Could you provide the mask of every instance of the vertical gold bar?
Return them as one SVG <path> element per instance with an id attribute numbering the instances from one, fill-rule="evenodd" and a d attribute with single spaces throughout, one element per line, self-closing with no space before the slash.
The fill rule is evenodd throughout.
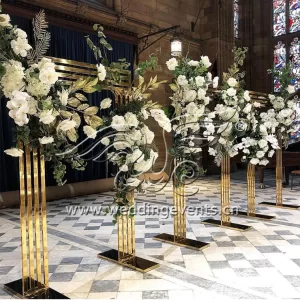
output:
<path id="1" fill-rule="evenodd" d="M 19 162 L 20 192 L 20 209 L 21 231 L 21 240 L 22 262 L 22 291 L 23 297 L 29 288 L 28 283 L 28 277 L 29 277 L 27 264 L 28 264 L 27 241 L 27 226 L 26 205 L 26 201 L 25 182 L 24 163 L 25 155 L 23 155 L 19 158 Z M 19 140 L 18 145 L 19 149 L 25 150 L 23 144 Z"/>
<path id="2" fill-rule="evenodd" d="M 230 223 L 230 215 L 225 214 L 225 208 L 230 206 L 230 158 L 226 153 L 223 158 L 221 164 L 221 223 Z"/>
<path id="3" fill-rule="evenodd" d="M 177 213 L 178 215 L 177 208 L 178 210 L 177 195 L 178 193 L 177 188 L 176 171 L 175 171 L 177 164 L 176 159 L 174 159 L 174 166 L 173 183 L 173 203 L 175 210 L 174 221 L 173 227 L 174 225 L 174 237 L 175 241 L 176 241 L 178 234 L 178 218 Z"/>
<path id="4" fill-rule="evenodd" d="M 42 227 L 42 231 L 43 253 L 43 266 L 44 282 L 43 282 L 46 287 L 49 287 L 49 277 L 48 254 L 47 227 L 47 218 L 46 199 L 46 195 L 45 174 L 45 169 L 44 150 L 42 145 L 40 148 L 40 166 L 41 170 L 40 174 L 41 182 L 41 209 Z"/>
<path id="5" fill-rule="evenodd" d="M 33 155 L 34 177 L 34 212 L 35 230 L 35 234 L 36 266 L 36 272 L 38 284 L 40 284 L 42 280 L 41 263 L 41 237 L 40 232 L 41 234 L 40 217 L 40 208 L 39 181 L 39 170 L 38 163 L 39 165 L 38 157 L 38 153 L 36 148 L 34 148 L 33 151 Z"/>
<path id="6" fill-rule="evenodd" d="M 34 249 L 34 234 L 32 212 L 33 205 L 32 204 L 32 178 L 31 173 L 32 175 L 31 164 L 31 151 L 28 144 L 25 146 L 26 160 L 26 165 L 27 187 L 27 207 L 28 229 L 28 237 L 29 259 L 29 273 L 30 277 L 29 284 L 29 289 L 35 288 L 34 287 L 35 272 Z"/>
<path id="7" fill-rule="evenodd" d="M 280 135 L 279 140 L 279 145 L 280 149 L 276 150 L 276 205 L 281 206 L 282 204 L 282 140 Z"/>
<path id="8" fill-rule="evenodd" d="M 182 192 L 183 202 L 181 214 L 182 214 L 182 230 L 183 230 L 182 234 L 182 238 L 186 238 L 186 217 L 185 208 L 186 204 L 185 191 L 185 186 L 186 185 L 182 184 Z"/>
<path id="9" fill-rule="evenodd" d="M 248 215 L 254 214 L 256 213 L 255 196 L 255 165 L 254 165 L 250 163 L 248 164 L 247 175 L 247 186 L 248 204 Z"/>
<path id="10" fill-rule="evenodd" d="M 122 257 L 122 251 L 123 253 L 122 247 L 123 243 L 122 245 L 122 235 L 123 237 L 122 228 L 122 216 L 118 216 L 117 218 L 118 230 L 118 257 L 120 261 Z"/>

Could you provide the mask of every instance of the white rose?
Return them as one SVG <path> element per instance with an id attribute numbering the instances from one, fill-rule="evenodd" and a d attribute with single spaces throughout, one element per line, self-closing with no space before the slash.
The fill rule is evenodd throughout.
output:
<path id="1" fill-rule="evenodd" d="M 127 112 L 124 117 L 125 117 L 126 124 L 131 127 L 137 127 L 139 124 L 139 122 L 135 114 L 131 113 L 132 112 Z"/>
<path id="2" fill-rule="evenodd" d="M 259 141 L 258 140 L 258 144 L 260 148 L 263 148 L 267 146 L 268 144 L 268 142 L 266 140 L 262 139 Z"/>
<path id="3" fill-rule="evenodd" d="M 252 109 L 252 105 L 249 103 L 248 103 L 243 110 L 244 113 L 249 114 L 250 113 Z"/>
<path id="4" fill-rule="evenodd" d="M 250 161 L 251 164 L 256 165 L 259 163 L 259 159 L 257 158 L 252 158 Z"/>
<path id="5" fill-rule="evenodd" d="M 269 150 L 268 156 L 269 158 L 273 157 L 273 156 L 275 153 L 274 149 L 273 151 L 272 149 L 270 152 Z"/>
<path id="6" fill-rule="evenodd" d="M 201 101 L 202 100 L 206 97 L 206 91 L 205 90 L 200 88 L 198 91 L 198 97 Z"/>
<path id="7" fill-rule="evenodd" d="M 251 99 L 249 93 L 249 91 L 245 91 L 244 94 L 244 98 L 248 103 Z"/>
<path id="8" fill-rule="evenodd" d="M 257 159 L 258 157 L 259 159 L 264 157 L 265 153 L 262 151 L 257 151 L 256 155 Z"/>
<path id="9" fill-rule="evenodd" d="M 40 70 L 39 78 L 41 82 L 47 84 L 51 85 L 56 83 L 57 80 L 58 82 L 58 74 L 55 70 L 45 69 L 41 71 Z"/>
<path id="10" fill-rule="evenodd" d="M 219 77 L 215 77 L 213 80 L 213 87 L 214 89 L 218 87 L 219 83 Z"/>
<path id="11" fill-rule="evenodd" d="M 112 99 L 108 98 L 106 98 L 102 100 L 100 104 L 100 109 L 106 109 L 110 108 L 112 103 Z"/>
<path id="12" fill-rule="evenodd" d="M 208 151 L 211 156 L 216 156 L 217 155 L 217 151 L 215 149 L 211 148 L 209 148 L 209 151 Z"/>
<path id="13" fill-rule="evenodd" d="M 124 131 L 126 129 L 126 125 L 124 124 L 126 124 L 125 119 L 123 116 L 119 116 L 117 115 L 112 118 L 112 120 L 111 127 L 116 130 L 119 131 Z"/>
<path id="14" fill-rule="evenodd" d="M 238 83 L 236 79 L 234 78 L 230 78 L 227 80 L 227 84 L 231 87 L 236 87 Z"/>
<path id="15" fill-rule="evenodd" d="M 128 154 L 126 159 L 127 163 L 138 163 L 144 160 L 144 156 L 143 152 L 139 149 L 135 149 L 131 154 Z"/>
<path id="16" fill-rule="evenodd" d="M 194 67 L 199 65 L 199 61 L 190 60 L 188 63 L 189 66 L 193 66 Z"/>
<path id="17" fill-rule="evenodd" d="M 228 96 L 232 97 L 236 96 L 236 89 L 232 88 L 229 88 L 227 91 Z"/>
<path id="18" fill-rule="evenodd" d="M 63 87 L 62 92 L 58 91 L 57 93 L 60 98 L 60 100 L 63 106 L 66 106 L 68 101 L 69 95 L 69 91 L 64 89 Z"/>
<path id="19" fill-rule="evenodd" d="M 27 33 L 21 29 L 19 28 L 18 28 L 14 30 L 14 32 L 17 36 L 18 37 L 25 39 L 27 38 Z"/>
<path id="20" fill-rule="evenodd" d="M 291 85 L 289 85 L 287 89 L 288 93 L 291 94 L 295 93 L 295 86 Z"/>
<path id="21" fill-rule="evenodd" d="M 137 178 L 128 178 L 127 181 L 126 180 L 128 186 L 137 187 L 140 185 L 141 181 Z"/>
<path id="22" fill-rule="evenodd" d="M 195 100 L 197 96 L 197 92 L 194 90 L 187 90 L 189 91 L 185 91 L 183 95 L 183 97 L 186 103 L 187 102 L 191 102 Z"/>
<path id="23" fill-rule="evenodd" d="M 59 129 L 65 132 L 72 129 L 76 127 L 77 123 L 73 120 L 68 119 L 64 120 L 58 125 L 58 129 Z"/>
<path id="24" fill-rule="evenodd" d="M 39 138 L 39 140 L 40 144 L 44 144 L 43 145 L 52 143 L 54 142 L 54 138 L 52 137 L 48 137 L 44 136 L 43 138 Z"/>
<path id="25" fill-rule="evenodd" d="M 54 110 L 45 110 L 41 112 L 39 116 L 39 121 L 47 125 L 51 124 L 55 119 L 56 118 L 52 115 L 53 111 Z"/>
<path id="26" fill-rule="evenodd" d="M 103 138 L 102 138 L 100 142 L 104 145 L 107 146 L 110 144 L 110 139 L 107 137 Z"/>
<path id="27" fill-rule="evenodd" d="M 152 144 L 153 141 L 155 136 L 153 132 L 147 127 L 149 126 L 144 125 L 144 126 L 141 130 L 142 136 L 143 134 L 143 140 L 145 137 L 146 141 L 146 144 Z"/>
<path id="28" fill-rule="evenodd" d="M 209 68 L 211 65 L 211 63 L 208 57 L 209 56 L 201 56 L 201 61 L 206 68 Z"/>
<path id="29" fill-rule="evenodd" d="M 260 103 L 255 101 L 254 104 L 253 102 L 254 107 L 258 108 L 262 106 L 261 105 Z"/>
<path id="30" fill-rule="evenodd" d="M 104 81 L 106 77 L 107 72 L 106 71 L 105 66 L 101 64 L 97 65 L 98 80 L 99 79 L 100 81 Z"/>
<path id="31" fill-rule="evenodd" d="M 10 16 L 7 14 L 0 14 L 0 26 L 5 27 L 11 27 L 12 25 L 10 23 Z"/>
<path id="32" fill-rule="evenodd" d="M 24 151 L 20 149 L 16 148 L 10 148 L 12 149 L 8 149 L 4 151 L 7 155 L 9 155 L 13 157 L 21 157 L 23 155 Z"/>
<path id="33" fill-rule="evenodd" d="M 125 164 L 123 165 L 118 169 L 122 172 L 128 172 L 129 169 L 127 165 Z"/>
<path id="34" fill-rule="evenodd" d="M 28 43 L 27 38 L 16 37 L 18 38 L 16 40 L 11 40 L 11 46 L 13 50 L 16 55 L 20 55 L 21 57 L 25 57 L 27 56 L 27 52 L 32 48 Z"/>
<path id="35" fill-rule="evenodd" d="M 97 131 L 95 129 L 90 126 L 85 125 L 84 127 L 83 125 L 83 130 L 85 134 L 86 134 L 88 138 L 95 139 L 97 135 Z"/>
<path id="36" fill-rule="evenodd" d="M 265 158 L 261 160 L 259 164 L 259 165 L 263 165 L 264 166 L 268 165 L 269 161 Z"/>
<path id="37" fill-rule="evenodd" d="M 224 137 L 229 136 L 231 132 L 233 127 L 231 122 L 228 122 L 223 124 L 219 127 L 218 132 L 218 133 L 222 135 Z"/>
<path id="38" fill-rule="evenodd" d="M 203 86 L 205 82 L 205 78 L 202 76 L 197 76 L 195 79 L 196 85 L 199 87 Z"/>
<path id="39" fill-rule="evenodd" d="M 207 73 L 207 78 L 210 83 L 212 80 L 212 73 L 210 72 Z"/>
<path id="40" fill-rule="evenodd" d="M 177 62 L 176 58 L 172 58 L 166 62 L 166 64 L 168 68 L 170 71 L 174 71 L 175 69 L 178 65 L 178 60 Z"/>
<path id="41" fill-rule="evenodd" d="M 188 85 L 188 79 L 187 81 L 186 76 L 182 75 L 179 75 L 177 79 L 177 83 L 181 86 L 185 86 Z"/>

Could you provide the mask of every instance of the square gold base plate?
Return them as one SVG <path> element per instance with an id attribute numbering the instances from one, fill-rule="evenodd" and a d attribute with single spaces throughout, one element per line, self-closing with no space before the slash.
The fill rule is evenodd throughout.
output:
<path id="1" fill-rule="evenodd" d="M 185 247 L 193 250 L 200 251 L 208 247 L 211 244 L 195 240 L 184 238 L 175 240 L 175 236 L 170 234 L 162 233 L 164 234 L 160 234 L 152 238 L 155 240 L 172 244 L 177 245 L 175 246 Z"/>
<path id="2" fill-rule="evenodd" d="M 259 205 L 266 206 L 270 206 L 275 207 L 280 209 L 284 209 L 297 210 L 300 208 L 300 206 L 296 205 L 292 205 L 288 204 L 277 205 L 276 203 L 272 202 L 262 202 L 260 203 L 259 204 Z"/>
<path id="3" fill-rule="evenodd" d="M 119 261 L 118 256 L 118 251 L 114 249 L 112 249 L 105 252 L 98 254 L 98 258 L 104 259 L 132 269 L 140 272 L 145 273 L 157 268 L 160 266 L 159 264 L 136 256 L 133 256 L 125 261 Z"/>
<path id="4" fill-rule="evenodd" d="M 56 291 L 51 288 L 49 288 L 46 290 L 41 289 L 41 291 L 24 297 L 22 294 L 22 279 L 21 279 L 5 284 L 4 285 L 5 289 L 12 295 L 22 299 L 71 299 L 66 296 Z M 33 282 L 37 283 L 34 279 Z"/>
<path id="5" fill-rule="evenodd" d="M 236 215 L 235 213 L 236 216 L 252 218 L 268 220 L 271 220 L 277 217 L 274 216 L 266 215 L 262 214 L 252 213 L 247 214 L 249 213 L 245 211 L 238 211 Z"/>
<path id="6" fill-rule="evenodd" d="M 209 219 L 208 219 L 203 221 L 200 223 L 211 225 L 218 226 L 224 228 L 226 228 L 239 231 L 247 231 L 253 228 L 250 226 L 239 224 L 228 222 L 230 223 L 221 222 L 221 220 Z"/>

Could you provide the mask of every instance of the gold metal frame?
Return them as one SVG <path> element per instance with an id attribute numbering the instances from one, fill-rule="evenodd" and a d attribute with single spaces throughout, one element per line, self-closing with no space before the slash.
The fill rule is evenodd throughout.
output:
<path id="1" fill-rule="evenodd" d="M 175 245 L 188 248 L 193 250 L 200 251 L 208 247 L 209 247 L 209 243 L 199 241 L 186 238 L 186 217 L 185 210 L 186 206 L 185 189 L 185 185 L 181 183 L 180 184 L 176 178 L 175 173 L 173 176 L 173 199 L 174 207 L 176 208 L 176 212 L 174 218 L 173 224 L 174 228 L 174 235 L 164 233 L 153 237 L 154 240 L 158 240 L 162 242 L 170 243 Z M 175 159 L 174 161 L 175 168 L 177 163 Z"/>
<path id="2" fill-rule="evenodd" d="M 247 195 L 248 211 L 238 211 L 238 216 L 247 217 L 253 218 L 270 220 L 275 218 L 276 217 L 272 216 L 261 214 L 257 214 L 256 211 L 255 190 L 255 184 L 256 180 L 255 173 L 255 165 L 248 163 L 247 172 Z"/>
<path id="3" fill-rule="evenodd" d="M 270 202 L 261 202 L 260 205 L 269 206 L 275 207 L 283 209 L 298 210 L 300 206 L 295 205 L 283 204 L 282 193 L 282 170 L 283 166 L 282 161 L 282 140 L 280 136 L 279 139 L 279 145 L 280 149 L 276 150 L 276 203 Z"/>
<path id="4" fill-rule="evenodd" d="M 17 146 L 24 151 L 25 155 L 22 155 L 19 159 L 20 193 L 20 212 L 21 234 L 22 270 L 22 278 L 4 285 L 8 290 L 15 295 L 21 298 L 25 298 L 38 299 L 43 298 L 58 299 L 69 299 L 69 298 L 49 288 L 48 250 L 47 236 L 46 203 L 45 172 L 45 167 L 43 147 L 30 149 L 29 145 L 23 145 L 20 141 Z"/>
<path id="5" fill-rule="evenodd" d="M 229 155 L 225 154 L 223 158 L 221 164 L 221 220 L 209 219 L 203 221 L 202 223 L 226 228 L 241 231 L 246 231 L 251 229 L 253 227 L 249 226 L 240 224 L 232 223 L 230 220 L 230 216 L 227 212 L 229 207 L 230 207 L 230 159 Z"/>
<path id="6" fill-rule="evenodd" d="M 145 273 L 150 271 L 159 267 L 159 264 L 136 256 L 135 235 L 135 222 L 133 217 L 131 217 L 126 213 L 125 215 L 119 216 L 117 220 L 118 230 L 118 250 L 112 249 L 102 253 L 98 254 L 98 258 L 105 259 L 140 272 Z M 129 202 L 129 206 L 134 206 L 134 193 L 133 191 L 127 194 L 127 198 Z"/>

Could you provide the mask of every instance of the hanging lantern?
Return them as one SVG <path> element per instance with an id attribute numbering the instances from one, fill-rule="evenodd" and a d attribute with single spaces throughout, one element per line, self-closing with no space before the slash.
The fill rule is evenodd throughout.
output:
<path id="1" fill-rule="evenodd" d="M 174 56 L 178 56 L 182 54 L 182 41 L 177 37 L 173 37 L 175 38 L 171 39 L 171 55 Z"/>

